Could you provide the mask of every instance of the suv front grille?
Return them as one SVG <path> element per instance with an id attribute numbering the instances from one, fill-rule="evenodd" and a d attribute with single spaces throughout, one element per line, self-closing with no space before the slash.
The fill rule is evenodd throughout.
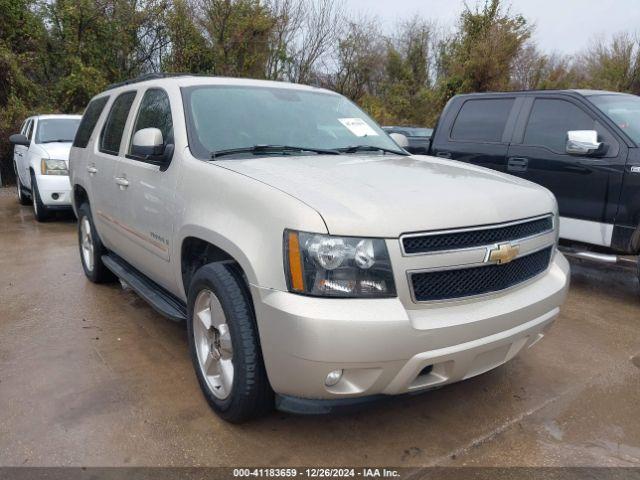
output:
<path id="1" fill-rule="evenodd" d="M 401 240 L 405 254 L 418 254 L 475 247 L 516 240 L 548 232 L 553 229 L 553 223 L 551 215 L 546 217 L 500 227 L 488 227 L 484 229 L 479 229 L 442 233 L 406 236 Z"/>
<path id="2" fill-rule="evenodd" d="M 495 264 L 463 269 L 412 273 L 410 279 L 415 301 L 445 300 L 472 296 L 495 292 L 509 288 L 532 278 L 545 271 L 549 264 L 553 247 L 548 247 L 543 250 L 518 258 L 509 263 L 503 264 Z"/>

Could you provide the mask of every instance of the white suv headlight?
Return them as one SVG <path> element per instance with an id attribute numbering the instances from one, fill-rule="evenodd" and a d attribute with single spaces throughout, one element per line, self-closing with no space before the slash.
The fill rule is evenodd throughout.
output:
<path id="1" fill-rule="evenodd" d="M 41 175 L 69 175 L 67 163 L 65 160 L 51 159 L 41 158 Z"/>
<path id="2" fill-rule="evenodd" d="M 342 237 L 286 230 L 284 237 L 285 268 L 289 290 L 292 292 L 315 296 L 362 298 L 396 297 L 396 292 L 390 260 L 384 240 L 352 237 Z"/>

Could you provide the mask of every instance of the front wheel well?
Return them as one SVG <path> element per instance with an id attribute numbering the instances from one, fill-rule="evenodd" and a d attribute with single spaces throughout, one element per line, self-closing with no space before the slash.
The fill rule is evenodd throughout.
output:
<path id="1" fill-rule="evenodd" d="M 192 279 L 196 271 L 203 266 L 212 263 L 224 263 L 232 267 L 232 271 L 241 278 L 246 288 L 250 299 L 251 297 L 248 280 L 244 271 L 237 260 L 224 250 L 209 242 L 195 237 L 188 237 L 183 240 L 181 251 L 181 272 L 185 293 L 188 293 L 189 287 Z"/>

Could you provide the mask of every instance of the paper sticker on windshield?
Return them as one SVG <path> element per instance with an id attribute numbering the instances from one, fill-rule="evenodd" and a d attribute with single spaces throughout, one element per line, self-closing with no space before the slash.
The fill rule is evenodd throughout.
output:
<path id="1" fill-rule="evenodd" d="M 339 118 L 338 120 L 356 136 L 358 137 L 371 136 L 378 136 L 375 130 L 362 119 L 360 118 Z"/>

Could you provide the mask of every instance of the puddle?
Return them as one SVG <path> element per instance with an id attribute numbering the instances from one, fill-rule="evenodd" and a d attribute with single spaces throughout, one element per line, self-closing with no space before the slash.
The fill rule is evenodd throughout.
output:
<path id="1" fill-rule="evenodd" d="M 638 354 L 631 358 L 631 360 L 632 364 L 639 368 L 640 368 L 640 354 Z"/>
<path id="2" fill-rule="evenodd" d="M 564 435 L 562 430 L 559 425 L 555 421 L 551 420 L 544 423 L 544 427 L 547 432 L 557 441 L 561 441 Z"/>

